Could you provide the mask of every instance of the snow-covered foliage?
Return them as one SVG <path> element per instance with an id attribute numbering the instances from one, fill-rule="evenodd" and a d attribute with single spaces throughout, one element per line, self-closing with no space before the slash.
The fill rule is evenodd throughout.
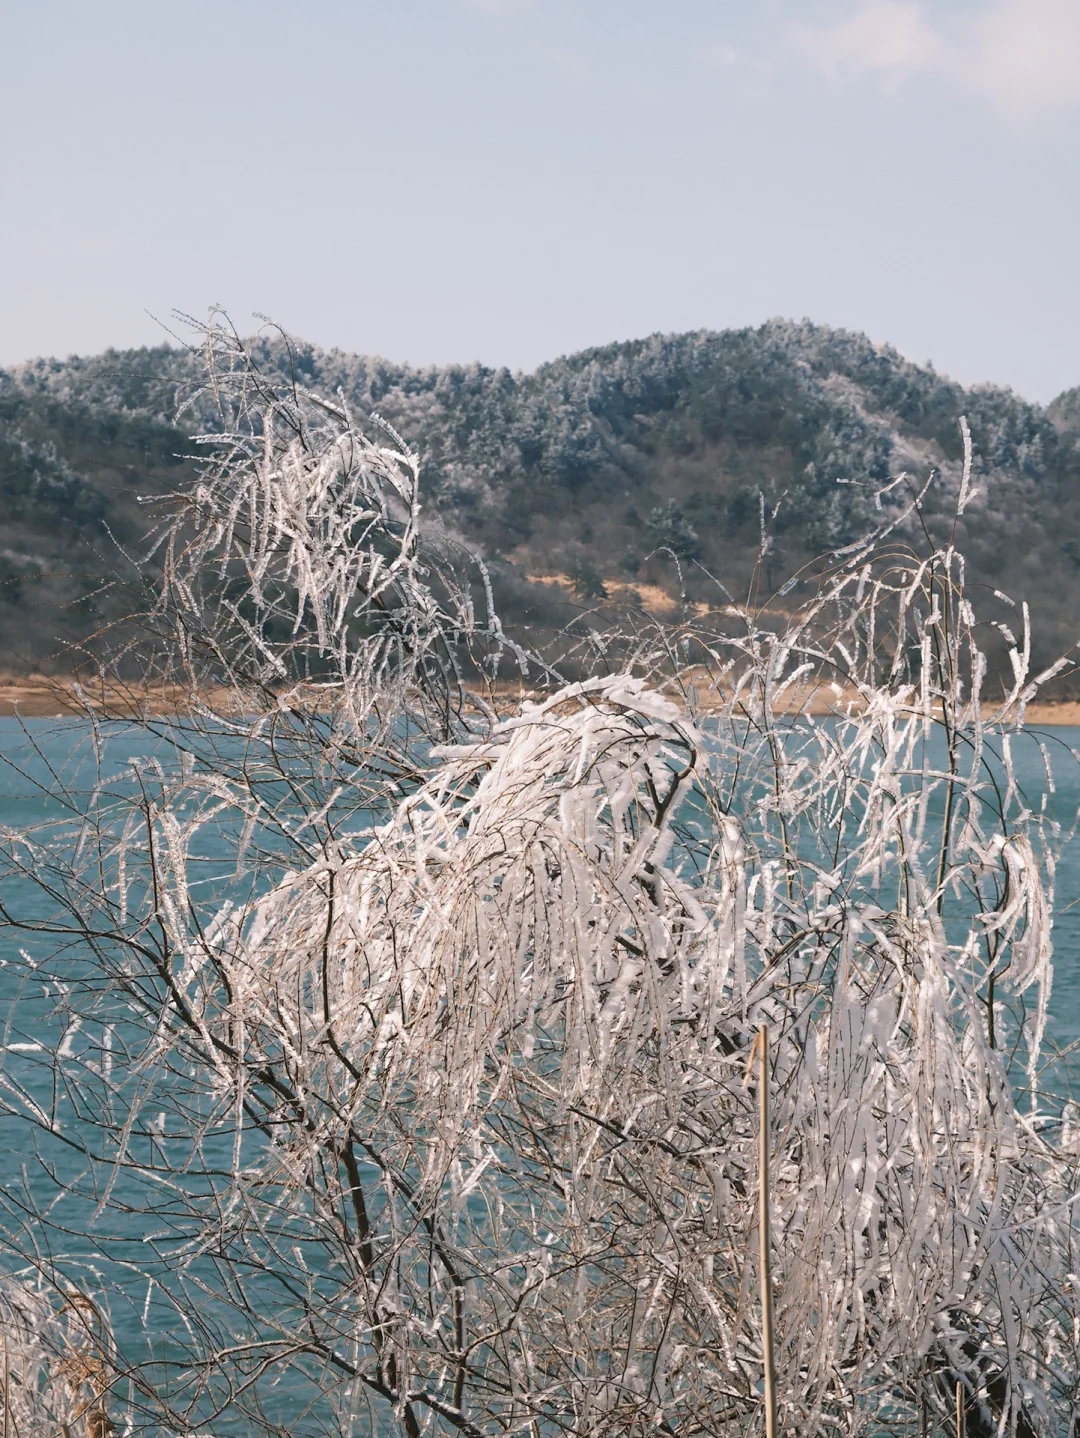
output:
<path id="1" fill-rule="evenodd" d="M 852 541 L 874 520 L 873 493 L 900 469 L 943 471 L 931 527 L 949 510 L 960 468 L 959 415 L 970 418 L 984 499 L 958 533 L 973 578 L 1040 604 L 1040 653 L 1053 654 L 1073 640 L 1065 619 L 1080 595 L 1080 509 L 1075 498 L 1080 439 L 1068 420 L 1068 401 L 1046 410 L 998 387 L 965 388 L 858 334 L 779 319 L 753 329 L 651 336 L 559 358 L 526 375 L 474 364 L 421 369 L 288 341 L 271 325 L 245 344 L 252 385 L 274 388 L 293 405 L 295 384 L 363 417 L 376 408 L 424 459 L 425 513 L 490 557 L 503 622 L 560 627 L 573 616 L 563 589 L 529 583 L 529 576 L 576 578 L 579 599 L 634 606 L 636 596 L 617 580 L 616 556 L 630 556 L 639 599 L 654 610 L 686 593 L 693 604 L 709 603 L 716 595 L 712 574 L 741 594 L 757 548 L 758 495 L 763 493 L 778 538 L 766 568 L 766 584 L 777 587 L 824 551 Z M 100 653 L 99 629 L 123 622 L 134 599 L 132 558 L 141 554 L 145 517 L 135 498 L 190 485 L 195 468 L 188 431 L 236 429 L 218 386 L 205 384 L 203 348 L 197 343 L 30 363 L 0 374 L 0 525 L 15 573 L 0 576 L 0 645 L 17 665 L 54 656 L 58 634 Z M 178 394 L 189 404 L 180 430 L 174 414 Z M 668 549 L 684 563 L 679 577 Z"/>
<path id="2" fill-rule="evenodd" d="M 116 1431 L 107 1413 L 108 1368 L 105 1360 L 101 1317 L 93 1305 L 79 1295 L 57 1296 L 37 1283 L 10 1276 L 0 1277 L 0 1422 L 5 1437 L 68 1435 L 72 1438 L 105 1438 Z"/>
<path id="3" fill-rule="evenodd" d="M 284 342 L 272 326 L 250 343 L 250 354 L 267 378 L 286 391 L 294 382 L 328 395 L 340 392 L 357 414 L 377 408 L 424 453 L 427 491 L 452 526 L 478 526 L 488 541 L 510 552 L 535 528 L 538 549 L 546 532 L 535 521 L 590 503 L 632 498 L 643 518 L 671 496 L 653 477 L 672 478 L 693 454 L 678 496 L 700 504 L 695 520 L 707 562 L 716 563 L 715 534 L 732 523 L 732 481 L 786 500 L 777 520 L 804 550 L 846 542 L 866 518 L 859 487 L 837 488 L 835 480 L 883 482 L 900 467 L 958 459 L 957 420 L 966 411 L 977 438 L 979 468 L 994 476 L 996 521 L 1004 498 L 1031 508 L 1035 496 L 1071 483 L 1077 445 L 1064 422 L 1059 433 L 1048 412 L 997 386 L 963 387 L 860 334 L 777 319 L 755 329 L 651 336 L 559 358 L 526 375 L 474 364 L 415 369 L 386 360 Z M 201 386 L 202 358 L 194 345 L 31 362 L 0 376 L 0 421 L 52 431 L 101 429 L 142 425 L 124 444 L 144 467 L 163 441 L 166 455 L 177 448 L 173 414 L 177 393 L 188 395 L 196 428 L 217 424 L 216 398 Z M 733 448 L 740 457 L 734 467 L 716 458 Z M 56 422 L 62 405 L 70 415 L 62 429 Z M 618 542 L 634 541 L 634 521 Z M 711 472 L 703 488 L 702 460 Z"/>
<path id="4" fill-rule="evenodd" d="M 275 1431 L 264 1400 L 276 1383 L 299 1395 L 307 1431 L 496 1434 L 742 1434 L 761 1430 L 763 1357 L 756 1247 L 757 1102 L 746 1062 L 761 1025 L 769 1029 L 773 1276 L 780 1431 L 811 1435 L 919 1433 L 946 1420 L 960 1390 L 968 1434 L 1071 1434 L 1077 1408 L 1076 1125 L 1040 1096 L 1041 1048 L 1051 973 L 1055 822 L 1020 791 L 1010 745 L 1035 691 L 1025 615 L 1006 692 L 990 695 L 961 559 L 951 547 L 920 556 L 889 541 L 921 501 L 887 508 L 883 532 L 837 557 L 818 594 L 784 615 L 731 612 L 729 630 L 659 632 L 606 676 L 550 685 L 531 701 L 471 701 L 502 641 L 494 617 L 478 623 L 445 555 L 424 556 L 412 455 L 363 437 L 345 409 L 297 394 L 268 401 L 259 376 L 246 415 L 161 535 L 167 585 L 156 615 L 169 655 L 165 671 L 199 692 L 191 715 L 167 735 L 179 758 L 142 761 L 131 783 L 102 785 L 72 832 L 9 835 L 8 871 L 36 879 L 52 906 L 5 913 L 8 925 L 78 942 L 76 957 L 36 962 L 74 1023 L 55 1053 L 57 1110 L 8 1094 L 46 1133 L 77 1133 L 64 1104 L 100 1117 L 86 1156 L 107 1209 L 109 1164 L 144 1183 L 146 1212 L 168 1214 L 146 1269 L 186 1321 L 187 1419 L 227 1411 L 253 1431 Z M 813 718 L 809 695 L 832 694 L 833 713 Z M 227 836 L 229 871 L 208 865 Z"/>
<path id="5" fill-rule="evenodd" d="M 349 726 L 361 731 L 378 709 L 401 712 L 405 690 L 444 712 L 432 722 L 446 728 L 448 712 L 464 703 L 463 674 L 467 666 L 475 679 L 492 676 L 506 647 L 483 567 L 474 561 L 474 588 L 460 579 L 447 544 L 437 545 L 420 522 L 419 457 L 376 415 L 374 440 L 357 427 L 343 396 L 335 404 L 294 384 L 282 392 L 271 386 L 228 330 L 208 330 L 205 348 L 207 385 L 187 402 L 202 413 L 213 401 L 221 428 L 197 437 L 206 457 L 197 484 L 173 497 L 157 535 L 162 571 L 161 598 L 151 619 L 170 634 L 168 679 L 178 677 L 201 692 L 207 683 L 227 686 L 242 704 L 259 695 L 281 709 L 313 699 L 320 709 L 343 710 Z"/>

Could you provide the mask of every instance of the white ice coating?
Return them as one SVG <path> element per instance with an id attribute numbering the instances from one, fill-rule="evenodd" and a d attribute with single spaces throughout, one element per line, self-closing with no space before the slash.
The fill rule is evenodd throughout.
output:
<path id="1" fill-rule="evenodd" d="M 719 807 L 733 730 L 708 743 L 670 699 L 627 676 L 572 685 L 495 727 L 486 741 L 432 752 L 428 778 L 356 852 L 290 876 L 215 942 L 234 1000 L 204 1021 L 243 1034 L 252 1059 L 279 1052 L 313 1126 L 303 1137 L 283 1120 L 272 1166 L 300 1163 L 302 1150 L 352 1131 L 369 1135 L 386 1169 L 410 1174 L 409 1212 L 437 1212 L 462 1269 L 470 1334 L 511 1333 L 501 1360 L 506 1414 L 569 1400 L 584 1431 L 604 1431 L 621 1411 L 720 1415 L 736 1399 L 752 1405 L 761 1364 L 753 1270 L 755 1123 L 743 1076 L 749 1039 L 763 1020 L 772 1032 L 775 1273 L 782 1413 L 794 1432 L 875 1431 L 881 1409 L 928 1360 L 974 1371 L 973 1388 L 1006 1374 L 1032 1413 L 1050 1368 L 1073 1362 L 1069 1254 L 1073 1170 L 1021 1110 L 1004 1071 L 1001 1000 L 1034 988 L 1039 996 L 1027 1043 L 1033 1072 L 1050 978 L 1050 906 L 1024 825 L 1005 837 L 978 833 L 974 807 L 945 879 L 953 889 L 998 879 L 1002 902 L 947 926 L 934 879 L 941 844 L 912 775 L 924 716 L 879 693 L 859 719 L 789 745 L 761 807 L 815 823 L 845 777 L 860 817 L 826 819 L 848 829 L 833 868 L 798 847 L 762 863 L 765 836 L 751 808 L 740 817 Z M 408 1223 L 392 1239 L 401 1360 L 427 1372 L 433 1331 L 452 1322 L 448 1303 L 423 1319 Z M 988 1033 L 983 954 L 997 954 L 997 1048 Z M 209 997 L 192 974 L 192 1003 Z"/>
<path id="2" fill-rule="evenodd" d="M 112 1357 L 101 1315 L 92 1303 L 78 1295 L 52 1291 L 34 1277 L 7 1275 L 0 1278 L 0 1430 L 6 1435 L 61 1435 L 106 1434 L 115 1429 L 100 1427 L 101 1415 L 107 1412 L 107 1391 Z"/>
<path id="3" fill-rule="evenodd" d="M 1027 807 L 1010 745 L 1047 670 L 1030 679 L 1031 630 L 1005 635 L 1009 691 L 993 705 L 961 557 L 949 546 L 920 558 L 909 541 L 926 487 L 903 509 L 893 480 L 880 535 L 848 547 L 806 602 L 775 614 L 728 605 L 725 622 L 607 644 L 626 671 L 563 686 L 512 709 L 465 693 L 462 647 L 504 643 L 420 532 L 417 456 L 364 438 L 344 408 L 293 397 L 229 440 L 161 536 L 165 584 L 156 619 L 174 624 L 174 656 L 198 697 L 187 731 L 200 756 L 177 780 L 144 765 L 138 802 L 88 822 L 80 903 L 109 875 L 100 927 L 120 934 L 114 983 L 147 1028 L 140 1075 L 178 1054 L 167 1074 L 262 1136 L 235 1143 L 213 1221 L 193 1213 L 189 1253 L 258 1255 L 298 1298 L 276 1339 L 291 1362 L 299 1324 L 348 1433 L 372 1393 L 410 1432 L 743 1435 L 760 1426 L 761 1336 L 756 1251 L 757 1110 L 746 1057 L 762 1023 L 770 1033 L 774 1268 L 781 1432 L 810 1436 L 915 1432 L 947 1421 L 959 1379 L 969 1402 L 969 1434 L 1065 1434 L 1080 1375 L 1074 1210 L 1078 1162 L 1075 1109 L 1059 1127 L 1037 1084 L 1050 988 L 1056 819 Z M 195 855 L 226 817 L 236 827 L 238 874 L 254 887 L 206 917 Z M 239 1260 L 217 1295 L 249 1317 Z M 353 814 L 379 809 L 378 827 L 343 826 L 332 816 L 353 795 Z M 23 873 L 46 866 L 46 843 L 22 836 Z M 833 696 L 833 714 L 812 719 L 801 697 L 812 687 Z M 401 737 L 417 712 L 430 742 L 407 751 Z M 254 708 L 217 703 L 206 675 Z M 260 1344 L 276 1313 L 258 1312 Z"/>

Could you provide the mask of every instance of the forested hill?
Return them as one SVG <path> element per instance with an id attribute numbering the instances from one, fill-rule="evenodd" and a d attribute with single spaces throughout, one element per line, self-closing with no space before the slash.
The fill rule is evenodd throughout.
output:
<path id="1" fill-rule="evenodd" d="M 810 557 L 850 541 L 873 522 L 876 487 L 903 469 L 920 479 L 934 466 L 943 472 L 942 503 L 955 485 L 962 442 L 958 418 L 966 414 L 974 437 L 979 495 L 957 533 L 976 581 L 1030 601 L 1046 652 L 1080 640 L 1080 388 L 1042 409 L 997 386 L 966 389 L 859 334 L 775 320 L 756 329 L 660 336 L 583 351 L 522 375 L 473 364 L 421 369 L 306 346 L 256 341 L 260 363 L 322 391 L 342 390 L 358 414 L 377 409 L 424 457 L 429 515 L 489 556 L 519 620 L 574 603 L 642 604 L 659 610 L 684 585 L 689 598 L 707 603 L 716 596 L 715 575 L 736 595 L 746 584 L 759 544 L 760 495 L 773 518 L 766 581 L 775 588 Z M 176 396 L 188 393 L 201 375 L 200 353 L 165 347 L 30 363 L 0 374 L 0 667 L 21 668 L 45 661 L 65 639 L 87 631 L 120 602 L 108 584 L 138 547 L 147 522 L 135 496 L 173 488 L 185 480 L 187 433 L 213 421 L 196 409 L 175 423 Z"/>

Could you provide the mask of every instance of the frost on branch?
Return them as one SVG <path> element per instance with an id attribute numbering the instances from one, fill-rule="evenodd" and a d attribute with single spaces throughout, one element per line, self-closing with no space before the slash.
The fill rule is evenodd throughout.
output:
<path id="1" fill-rule="evenodd" d="M 467 664 L 479 675 L 501 644 L 496 620 L 474 623 L 469 589 L 424 551 L 410 454 L 363 439 L 345 412 L 303 395 L 267 397 L 240 367 L 242 414 L 163 534 L 162 661 L 198 687 L 192 712 L 124 782 L 102 783 L 72 826 L 6 837 L 7 870 L 44 897 L 3 922 L 60 952 L 35 971 L 69 1026 L 48 1073 L 57 1114 L 9 1096 L 47 1134 L 99 1123 L 83 1154 L 95 1203 L 121 1168 L 157 1234 L 147 1268 L 187 1327 L 185 1413 L 236 1414 L 252 1433 L 276 1431 L 263 1400 L 280 1383 L 330 1432 L 646 1434 L 744 1434 L 760 1429 L 763 1360 L 756 1252 L 757 1103 L 745 1071 L 754 1033 L 769 1025 L 777 1368 L 782 1430 L 803 1435 L 915 1434 L 949 1421 L 959 1383 L 968 1435 L 1065 1433 L 1077 1409 L 1076 1141 L 1042 1084 L 1056 857 L 1063 836 L 1050 809 L 1030 805 L 1014 763 L 1026 705 L 1050 672 L 1030 678 L 1030 627 L 1005 632 L 1010 678 L 1003 694 L 987 694 L 985 643 L 952 546 L 915 554 L 906 540 L 920 499 L 838 558 L 808 602 L 776 617 L 731 607 L 727 630 L 681 627 L 634 646 L 622 635 L 594 646 L 619 673 L 562 688 L 506 717 L 464 699 Z M 832 694 L 833 713 L 815 719 L 802 699 L 814 687 Z"/>
<path id="2" fill-rule="evenodd" d="M 205 329 L 206 384 L 186 400 L 189 408 L 205 417 L 215 413 L 219 428 L 196 436 L 202 473 L 196 485 L 167 501 L 151 551 L 161 566 L 160 598 L 150 622 L 158 643 L 151 660 L 165 681 L 197 693 L 201 703 L 331 713 L 354 732 L 408 704 L 445 734 L 465 700 L 465 679 L 478 686 L 495 675 L 504 654 L 524 660 L 502 633 L 484 566 L 421 519 L 419 455 L 377 414 L 365 434 L 342 395 L 333 400 L 268 378 L 226 323 Z"/>
<path id="3" fill-rule="evenodd" d="M 33 1283 L 10 1276 L 0 1277 L 0 1424 L 5 1435 L 65 1434 L 75 1438 L 107 1438 L 116 1431 L 105 1410 L 109 1371 L 102 1355 L 100 1318 L 94 1305 L 77 1294 L 64 1301 Z"/>
<path id="4" fill-rule="evenodd" d="M 579 1433 L 643 1430 L 651 1424 L 740 1432 L 756 1411 L 761 1358 L 752 1266 L 756 1132 L 743 1074 L 750 1036 L 765 1019 L 774 1037 L 774 1187 L 780 1392 L 786 1422 L 799 1432 L 872 1432 L 924 1409 L 945 1411 L 958 1377 L 991 1430 L 1004 1413 L 1024 1432 L 1072 1363 L 1069 1160 L 1057 1154 L 1018 1107 L 976 983 L 977 951 L 991 935 L 998 959 L 1012 948 L 1014 989 L 1048 984 L 1048 911 L 1031 845 L 1022 828 L 999 843 L 977 831 L 972 805 L 951 883 L 998 881 L 1009 900 L 948 931 L 927 876 L 938 856 L 915 788 L 923 716 L 891 707 L 787 744 L 780 793 L 763 804 L 751 770 L 739 819 L 719 804 L 734 720 L 710 746 L 663 696 L 623 677 L 568 688 L 497 727 L 487 742 L 436 752 L 430 780 L 356 853 L 287 877 L 224 946 L 232 1001 L 203 1019 L 246 1037 L 248 1073 L 267 1061 L 283 1066 L 312 1126 L 301 1142 L 336 1152 L 354 1141 L 382 1177 L 386 1226 L 363 1277 L 373 1305 L 358 1321 L 363 1335 L 381 1330 L 390 1303 L 398 1371 L 452 1407 L 464 1340 L 474 1404 L 509 1425 L 555 1410 Z M 268 1173 L 280 1176 L 301 1160 L 285 1106 L 276 1107 Z M 785 811 L 787 850 L 771 858 L 775 809 Z M 843 841 L 828 868 L 819 840 L 839 823 Z M 434 1250 L 435 1311 L 421 1256 Z M 835 813 L 838 791 L 858 820 Z"/>

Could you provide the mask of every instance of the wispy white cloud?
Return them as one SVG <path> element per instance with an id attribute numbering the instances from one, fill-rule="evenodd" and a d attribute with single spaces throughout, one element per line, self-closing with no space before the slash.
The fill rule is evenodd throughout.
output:
<path id="1" fill-rule="evenodd" d="M 1048 111 L 1080 108 L 1080 0 L 999 0 L 976 18 L 970 35 L 957 35 L 953 46 L 952 67 L 960 83 L 989 99 L 997 108 L 1015 119 L 1031 120 Z"/>
<path id="2" fill-rule="evenodd" d="M 487 14 L 500 16 L 520 14 L 530 7 L 531 0 L 462 0 L 466 7 L 475 11 Z"/>
<path id="3" fill-rule="evenodd" d="M 744 63 L 744 58 L 738 50 L 728 45 L 716 44 L 708 48 L 708 59 L 715 65 L 722 68 L 729 68 Z"/>
<path id="4" fill-rule="evenodd" d="M 561 48 L 550 48 L 545 51 L 545 59 L 564 81 L 575 87 L 583 86 L 589 81 L 590 73 L 588 64 L 584 57 L 577 51 Z"/>
<path id="5" fill-rule="evenodd" d="M 1031 122 L 1056 111 L 1080 107 L 1080 0 L 987 0 L 981 8 L 943 15 L 943 7 L 932 11 L 918 0 L 858 0 L 824 24 L 794 23 L 787 28 L 788 43 L 801 62 L 837 83 L 857 78 L 873 78 L 889 93 L 897 93 L 906 82 L 921 76 L 932 76 L 983 99 L 1010 121 Z"/>
<path id="6" fill-rule="evenodd" d="M 826 25 L 794 24 L 789 28 L 789 39 L 806 62 L 835 81 L 868 74 L 876 76 L 893 89 L 912 75 L 935 68 L 944 49 L 942 37 L 927 18 L 922 5 L 908 0 L 864 0 L 855 9 Z"/>

